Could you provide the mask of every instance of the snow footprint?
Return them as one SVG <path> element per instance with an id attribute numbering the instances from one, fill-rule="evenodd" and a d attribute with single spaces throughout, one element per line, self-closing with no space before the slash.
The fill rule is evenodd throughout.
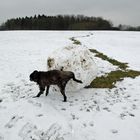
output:
<path id="1" fill-rule="evenodd" d="M 34 105 L 34 106 L 41 107 L 43 105 L 41 103 L 33 101 L 34 100 L 28 100 L 28 103 L 30 103 Z"/>
<path id="2" fill-rule="evenodd" d="M 125 117 L 130 116 L 131 117 L 135 117 L 135 115 L 133 113 L 126 111 L 122 113 L 121 112 L 120 117 L 121 119 L 125 119 Z"/>
<path id="3" fill-rule="evenodd" d="M 45 131 L 38 130 L 37 126 L 33 124 L 29 123 L 26 123 L 22 128 L 19 133 L 19 136 L 22 137 L 23 140 L 61 140 L 59 139 L 63 140 L 63 137 L 60 137 L 60 133 L 61 127 L 56 123 L 52 124 L 47 131 L 43 132 Z"/>
<path id="4" fill-rule="evenodd" d="M 34 140 L 32 139 L 37 140 L 37 136 L 35 134 L 36 130 L 37 132 L 37 127 L 35 125 L 28 123 L 26 123 L 19 132 L 19 134 L 18 135 L 24 139 L 22 140 Z"/>
<path id="5" fill-rule="evenodd" d="M 44 134 L 45 135 L 40 135 L 40 138 L 43 140 L 56 140 L 60 139 L 60 132 L 61 128 L 57 123 L 53 123 L 55 124 L 52 124 L 49 128 Z"/>
<path id="6" fill-rule="evenodd" d="M 33 86 L 33 83 L 28 83 L 27 81 L 23 80 L 22 80 L 18 83 L 13 83 L 15 82 L 8 83 L 5 85 L 4 86 L 2 90 L 2 91 L 6 97 L 7 99 L 7 92 L 10 98 L 12 97 L 13 101 L 17 101 L 24 98 L 27 99 L 25 98 L 30 98 L 35 95 L 34 94 L 34 93 L 31 87 Z"/>
<path id="7" fill-rule="evenodd" d="M 115 129 L 111 129 L 111 131 L 113 134 L 117 134 L 118 132 L 119 131 Z"/>
<path id="8" fill-rule="evenodd" d="M 0 103 L 4 100 L 0 99 Z"/>
<path id="9" fill-rule="evenodd" d="M 23 118 L 23 116 L 21 116 L 15 115 L 17 116 L 13 116 L 10 120 L 5 126 L 6 128 L 10 128 L 14 127 L 18 120 Z"/>
<path id="10" fill-rule="evenodd" d="M 0 140 L 4 140 L 4 138 L 1 134 L 0 132 Z"/>

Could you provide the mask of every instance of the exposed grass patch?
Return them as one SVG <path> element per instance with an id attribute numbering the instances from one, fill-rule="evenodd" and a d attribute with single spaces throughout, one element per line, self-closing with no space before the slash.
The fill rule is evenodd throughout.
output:
<path id="1" fill-rule="evenodd" d="M 127 69 L 128 67 L 127 63 L 123 63 L 116 60 L 108 57 L 109 56 L 102 54 L 104 53 L 98 52 L 98 51 L 94 49 L 90 49 L 90 51 L 96 54 L 95 56 L 101 58 L 101 59 L 109 62 L 114 65 L 119 67 L 121 70 L 112 71 L 109 73 L 100 77 L 96 77 L 87 88 L 114 88 L 116 83 L 116 82 L 121 81 L 125 78 L 130 77 L 130 78 L 134 78 L 140 75 L 140 71 L 129 70 Z"/>
<path id="2" fill-rule="evenodd" d="M 116 83 L 116 82 L 121 81 L 125 78 L 134 78 L 138 76 L 140 76 L 140 71 L 130 70 L 126 69 L 128 68 L 128 63 L 123 63 L 111 58 L 110 58 L 106 55 L 94 49 L 88 49 L 92 52 L 95 53 L 95 57 L 98 57 L 102 59 L 103 60 L 107 61 L 112 64 L 119 67 L 120 69 L 121 70 L 111 71 L 111 72 L 104 75 L 100 77 L 97 77 L 92 81 L 90 85 L 85 88 L 114 88 Z M 74 43 L 72 44 L 81 45 L 81 42 L 77 40 L 73 37 L 69 39 Z"/>
<path id="3" fill-rule="evenodd" d="M 95 56 L 101 58 L 103 60 L 105 60 L 116 66 L 117 66 L 121 69 L 125 70 L 128 66 L 127 63 L 123 63 L 116 60 L 108 57 L 109 56 L 102 54 L 104 53 L 98 52 L 98 51 L 94 49 L 90 49 L 90 51 L 96 54 Z"/>
<path id="4" fill-rule="evenodd" d="M 128 70 L 125 71 L 119 70 L 115 71 L 112 71 L 109 73 L 100 77 L 96 77 L 96 80 L 95 78 L 87 88 L 114 88 L 117 81 L 122 81 L 123 79 L 127 77 L 134 78 L 140 75 L 140 71 Z"/>
<path id="5" fill-rule="evenodd" d="M 72 43 L 76 45 L 81 45 L 81 42 L 78 40 L 77 40 L 73 37 L 69 39 L 74 42 Z"/>

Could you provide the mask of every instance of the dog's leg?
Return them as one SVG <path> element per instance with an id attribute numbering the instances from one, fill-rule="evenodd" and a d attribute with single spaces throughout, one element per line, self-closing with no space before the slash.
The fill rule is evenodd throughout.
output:
<path id="1" fill-rule="evenodd" d="M 49 91 L 50 85 L 48 85 L 46 91 L 46 97 L 48 95 Z"/>
<path id="2" fill-rule="evenodd" d="M 40 86 L 39 85 L 40 91 L 35 97 L 40 97 L 41 93 L 42 95 L 45 89 L 45 86 Z"/>
<path id="3" fill-rule="evenodd" d="M 60 91 L 64 98 L 64 102 L 68 101 L 67 100 L 67 98 L 65 94 L 65 86 L 67 85 L 59 85 Z"/>
<path id="4" fill-rule="evenodd" d="M 74 73 L 73 74 L 72 79 L 77 82 L 80 83 L 84 83 L 80 80 L 76 79 Z"/>

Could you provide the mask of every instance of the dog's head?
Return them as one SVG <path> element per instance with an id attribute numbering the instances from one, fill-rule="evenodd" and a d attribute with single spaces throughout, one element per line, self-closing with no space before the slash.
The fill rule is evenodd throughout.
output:
<path id="1" fill-rule="evenodd" d="M 37 82 L 38 78 L 38 73 L 40 73 L 36 70 L 30 74 L 30 81 L 32 81 Z"/>

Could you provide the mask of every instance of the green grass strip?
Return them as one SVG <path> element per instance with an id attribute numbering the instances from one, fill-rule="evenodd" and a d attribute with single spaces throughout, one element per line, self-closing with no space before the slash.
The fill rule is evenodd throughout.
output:
<path id="1" fill-rule="evenodd" d="M 78 40 L 77 40 L 73 37 L 69 39 L 74 42 L 72 43 L 76 45 L 81 45 L 81 42 Z"/>
<path id="2" fill-rule="evenodd" d="M 125 71 L 119 70 L 115 71 L 112 71 L 109 73 L 100 77 L 96 77 L 96 80 L 95 78 L 87 88 L 114 88 L 116 83 L 116 82 L 121 81 L 125 78 L 127 77 L 134 78 L 140 75 L 140 71 L 128 70 Z"/>
<path id="3" fill-rule="evenodd" d="M 127 67 L 128 69 L 128 67 L 127 63 L 123 63 L 116 60 L 108 57 L 109 56 L 102 54 L 104 53 L 98 52 L 98 51 L 94 49 L 90 49 L 90 51 L 96 54 L 95 56 L 101 58 L 103 60 L 105 60 L 116 66 L 117 66 L 121 69 L 125 70 Z"/>

